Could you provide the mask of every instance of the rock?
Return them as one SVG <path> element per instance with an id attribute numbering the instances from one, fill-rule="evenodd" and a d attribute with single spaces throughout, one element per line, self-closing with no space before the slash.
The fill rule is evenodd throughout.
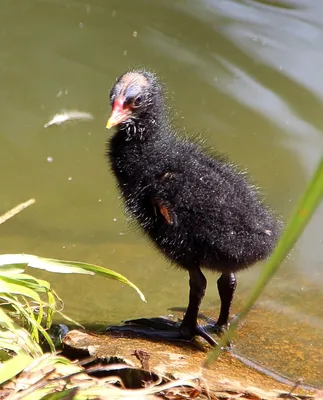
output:
<path id="1" fill-rule="evenodd" d="M 207 369 L 202 367 L 209 347 L 203 347 L 200 342 L 166 342 L 136 337 L 117 337 L 113 334 L 98 334 L 77 330 L 73 330 L 66 335 L 63 341 L 63 354 L 71 359 L 80 359 L 92 356 L 100 366 L 99 372 L 105 374 L 103 365 L 118 364 L 120 370 L 113 370 L 113 375 L 118 374 L 127 388 L 139 388 L 145 386 L 142 382 L 164 385 L 169 385 L 173 382 L 180 382 L 182 387 L 187 382 L 187 390 L 197 390 L 197 386 L 212 395 L 211 398 L 225 398 L 238 396 L 242 398 L 255 399 L 271 399 L 286 396 L 290 391 L 292 387 L 281 383 L 266 375 L 246 365 L 232 353 L 225 351 L 213 365 Z M 303 393 L 305 399 L 310 397 L 307 392 L 297 389 L 297 391 Z M 111 368 L 108 368 L 108 373 L 111 374 Z"/>

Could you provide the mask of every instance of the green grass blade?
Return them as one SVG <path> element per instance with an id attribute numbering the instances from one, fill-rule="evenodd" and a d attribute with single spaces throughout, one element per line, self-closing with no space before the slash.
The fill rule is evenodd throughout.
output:
<path id="1" fill-rule="evenodd" d="M 7 293 L 21 295 L 29 297 L 36 301 L 40 302 L 40 297 L 37 292 L 33 289 L 27 287 L 25 283 L 18 280 L 14 278 L 12 278 L 5 276 L 0 276 L 0 293 Z"/>
<path id="2" fill-rule="evenodd" d="M 50 287 L 50 283 L 44 280 L 36 278 L 28 274 L 23 273 L 16 276 L 11 276 L 11 278 L 17 280 L 15 281 L 20 282 L 33 289 L 37 288 L 38 291 L 47 291 Z"/>
<path id="3" fill-rule="evenodd" d="M 39 342 L 39 334 L 38 325 L 40 325 L 41 321 L 40 323 L 29 303 L 24 297 L 23 299 L 25 302 L 24 308 L 30 317 L 30 319 L 34 320 L 35 323 L 34 324 L 30 324 L 30 328 L 28 329 L 34 341 L 35 340 L 38 344 Z M 41 305 L 39 308 L 40 313 L 43 308 Z"/>
<path id="4" fill-rule="evenodd" d="M 27 322 L 31 324 L 31 331 L 35 328 L 43 335 L 46 341 L 47 341 L 51 351 L 53 352 L 55 351 L 55 347 L 53 342 L 46 330 L 38 323 L 34 316 L 33 312 L 32 310 L 30 314 L 28 310 L 27 311 L 24 307 L 20 302 L 12 298 L 8 298 L 8 300 L 21 316 L 23 316 Z M 44 303 L 40 301 L 40 307 L 42 307 Z"/>
<path id="5" fill-rule="evenodd" d="M 1 270 L 1 265 L 4 266 L 10 264 L 19 264 L 28 265 L 29 267 L 46 270 L 50 272 L 63 273 L 71 273 L 95 275 L 99 275 L 111 279 L 116 280 L 129 286 L 135 290 L 143 301 L 146 301 L 143 294 L 136 285 L 131 282 L 124 276 L 114 271 L 96 265 L 85 263 L 72 261 L 58 260 L 46 258 L 25 254 L 2 254 L 0 257 L 0 272 Z"/>
<path id="6" fill-rule="evenodd" d="M 0 306 L 0 325 L 3 326 L 3 325 L 8 327 L 9 329 L 13 329 L 14 325 L 11 319 L 4 311 Z"/>
<path id="7" fill-rule="evenodd" d="M 33 341 L 30 334 L 26 330 L 22 328 L 18 325 L 14 323 L 12 319 L 0 308 L 0 322 L 1 326 L 0 335 L 0 345 L 2 349 L 12 350 L 16 352 L 23 351 L 33 357 L 36 357 L 42 354 L 40 347 Z M 10 296 L 7 300 L 11 301 Z M 18 345 L 18 351 L 16 351 L 17 347 Z"/>
<path id="8" fill-rule="evenodd" d="M 66 389 L 62 391 L 54 393 L 51 393 L 41 399 L 42 400 L 58 400 L 71 399 L 75 400 L 77 398 L 75 397 L 78 391 L 82 389 L 75 387 L 74 388 L 68 389 Z"/>
<path id="9" fill-rule="evenodd" d="M 2 333 L 1 331 L 0 338 L 0 349 L 3 350 L 5 349 L 6 351 L 10 350 L 10 352 L 19 353 L 21 350 L 21 346 L 13 341 L 14 335 L 9 339 L 11 340 L 5 339 L 2 337 Z M 0 366 L 3 361 L 0 355 Z M 7 353 L 8 358 L 12 358 L 8 355 Z"/>
<path id="10" fill-rule="evenodd" d="M 13 378 L 24 369 L 33 361 L 32 357 L 25 353 L 21 353 L 6 362 L 4 362 L 0 367 L 0 385 L 9 380 Z"/>
<path id="11" fill-rule="evenodd" d="M 7 275 L 11 276 L 16 274 L 20 274 L 24 272 L 25 268 L 25 266 L 21 264 L 7 264 L 1 265 L 0 263 L 0 275 Z"/>
<path id="12" fill-rule="evenodd" d="M 14 264 L 17 265 L 21 264 L 33 268 L 45 270 L 50 272 L 65 273 L 92 274 L 90 271 L 82 270 L 79 266 L 75 267 L 67 262 L 62 263 L 60 260 L 56 260 L 27 254 L 0 254 L 0 266 L 3 266 Z M 2 267 L 0 267 L 0 272 L 1 270 Z"/>
<path id="13" fill-rule="evenodd" d="M 265 287 L 279 268 L 282 262 L 296 243 L 321 201 L 323 196 L 323 157 L 304 194 L 294 214 L 287 225 L 285 230 L 274 252 L 266 264 L 264 270 L 247 300 L 244 307 L 236 319 L 233 320 L 229 329 L 222 337 L 218 346 L 209 353 L 204 366 L 210 365 L 219 355 L 221 350 L 232 337 L 237 327 L 246 316 L 263 291 Z"/>
<path id="14" fill-rule="evenodd" d="M 127 285 L 131 287 L 137 292 L 140 297 L 142 301 L 146 301 L 145 297 L 138 287 L 122 275 L 112 270 L 99 266 L 91 264 L 80 263 L 80 262 L 61 261 L 61 263 L 74 266 L 76 267 L 78 266 L 83 269 L 85 270 L 93 273 L 100 276 L 111 279 L 116 280 Z"/>
<path id="15" fill-rule="evenodd" d="M 48 305 L 46 318 L 45 329 L 49 329 L 51 326 L 54 313 L 56 310 L 57 303 L 55 298 L 55 294 L 51 292 L 53 291 L 48 291 L 47 296 L 47 301 Z"/>
<path id="16" fill-rule="evenodd" d="M 40 346 L 33 340 L 29 332 L 17 325 L 15 325 L 12 331 L 8 329 L 5 331 L 0 331 L 0 348 L 7 351 L 10 350 L 16 353 L 23 352 L 29 355 L 34 358 L 35 357 L 39 357 L 42 353 Z"/>

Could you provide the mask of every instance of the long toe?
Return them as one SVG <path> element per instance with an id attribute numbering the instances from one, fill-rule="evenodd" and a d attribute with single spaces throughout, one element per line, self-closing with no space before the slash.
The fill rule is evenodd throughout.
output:
<path id="1" fill-rule="evenodd" d="M 212 346 L 215 346 L 217 343 L 205 329 L 204 327 L 198 326 L 193 329 L 188 329 L 175 322 L 160 317 L 158 318 L 144 318 L 128 321 L 126 321 L 124 325 L 114 326 L 109 326 L 106 330 L 106 332 L 123 335 L 128 335 L 143 336 L 141 337 L 169 340 L 175 340 L 192 341 L 197 336 L 202 338 Z"/>
<path id="2" fill-rule="evenodd" d="M 178 330 L 180 325 L 178 323 L 163 317 L 158 317 L 154 318 L 142 318 L 124 321 L 125 324 L 130 325 L 138 325 L 147 327 L 158 330 Z"/>
<path id="3" fill-rule="evenodd" d="M 193 338 L 188 338 L 183 336 L 182 332 L 180 330 L 179 326 L 165 329 L 155 329 L 151 327 L 138 324 L 124 324 L 126 325 L 115 326 L 111 326 L 107 328 L 107 332 L 123 336 L 137 336 L 144 337 L 150 339 L 160 339 L 168 341 L 174 340 L 178 341 L 179 340 L 189 341 Z"/>

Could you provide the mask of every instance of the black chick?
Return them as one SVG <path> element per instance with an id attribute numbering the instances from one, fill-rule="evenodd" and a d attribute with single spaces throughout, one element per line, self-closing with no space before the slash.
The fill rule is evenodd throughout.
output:
<path id="1" fill-rule="evenodd" d="M 206 279 L 201 271 L 201 267 L 222 273 L 218 281 L 218 289 L 222 307 L 214 330 L 220 331 L 228 325 L 229 312 L 236 285 L 235 272 L 266 258 L 272 252 L 280 233 L 280 224 L 271 210 L 262 203 L 256 189 L 236 167 L 218 155 L 214 157 L 208 154 L 196 143 L 177 135 L 171 127 L 161 84 L 154 74 L 145 70 L 134 71 L 124 74 L 117 80 L 110 93 L 112 113 L 107 123 L 107 129 L 116 126 L 116 132 L 109 142 L 107 155 L 113 172 L 116 177 L 127 210 L 136 220 L 158 249 L 170 260 L 188 271 L 190 290 L 188 307 L 181 325 L 173 326 L 165 320 L 167 328 L 146 331 L 138 326 L 123 326 L 126 330 L 153 335 L 161 338 L 184 339 L 190 340 L 196 335 L 202 336 L 211 344 L 215 343 L 211 336 L 197 324 L 198 310 L 206 289 Z M 135 322 L 149 323 L 149 319 Z"/>

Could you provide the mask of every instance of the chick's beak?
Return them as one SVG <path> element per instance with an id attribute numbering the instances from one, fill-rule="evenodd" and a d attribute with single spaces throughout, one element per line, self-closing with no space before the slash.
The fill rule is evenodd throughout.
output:
<path id="1" fill-rule="evenodd" d="M 112 127 L 116 126 L 121 123 L 127 120 L 131 115 L 131 109 L 125 105 L 123 100 L 121 99 L 116 99 L 113 104 L 112 112 L 106 124 L 106 128 L 109 129 Z"/>

